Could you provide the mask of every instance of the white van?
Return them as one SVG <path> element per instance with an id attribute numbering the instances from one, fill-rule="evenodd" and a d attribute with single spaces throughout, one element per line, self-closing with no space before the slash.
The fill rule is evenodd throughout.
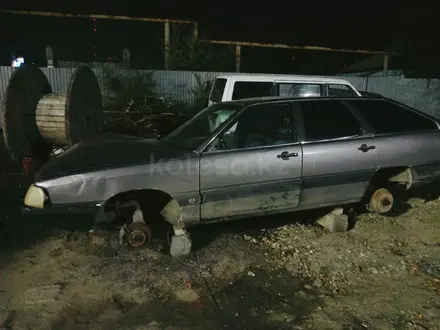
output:
<path id="1" fill-rule="evenodd" d="M 249 74 L 245 75 L 235 74 L 223 75 L 216 78 L 211 90 L 209 100 L 209 105 L 214 103 L 254 97 L 274 96 L 287 97 L 308 97 L 331 96 L 362 96 L 348 81 L 341 79 L 336 79 L 324 77 L 305 76 L 295 75 L 269 75 Z"/>

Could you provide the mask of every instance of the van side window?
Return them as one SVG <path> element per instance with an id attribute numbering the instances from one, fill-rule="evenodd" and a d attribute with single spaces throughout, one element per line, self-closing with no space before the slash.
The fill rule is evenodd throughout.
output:
<path id="1" fill-rule="evenodd" d="M 326 85 L 317 84 L 295 83 L 282 83 L 277 83 L 278 91 L 276 96 L 287 97 L 318 97 L 324 94 L 321 89 Z"/>
<path id="2" fill-rule="evenodd" d="M 217 80 L 216 78 L 210 97 L 210 101 L 217 102 L 221 102 L 224 91 L 226 85 L 227 79 L 223 78 L 218 78 Z"/>
<path id="3" fill-rule="evenodd" d="M 245 98 L 259 97 L 272 96 L 273 94 L 273 89 L 274 83 L 270 82 L 253 82 L 249 81 L 243 82 L 238 81 L 234 83 L 232 98 L 232 100 L 244 99 Z"/>
<path id="4" fill-rule="evenodd" d="M 350 86 L 343 84 L 329 84 L 328 87 L 328 95 L 331 96 L 348 96 L 346 97 L 354 96 L 358 96 Z"/>

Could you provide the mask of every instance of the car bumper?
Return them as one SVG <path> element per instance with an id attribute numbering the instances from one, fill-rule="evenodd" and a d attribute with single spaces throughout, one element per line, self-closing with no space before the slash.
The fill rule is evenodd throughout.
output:
<path id="1" fill-rule="evenodd" d="M 95 217 L 99 207 L 95 204 L 76 204 L 74 205 L 61 205 L 45 207 L 43 209 L 24 206 L 21 211 L 23 216 L 30 221 L 36 222 L 43 227 L 49 228 L 69 230 L 80 231 L 86 231 L 91 229 L 95 222 Z"/>

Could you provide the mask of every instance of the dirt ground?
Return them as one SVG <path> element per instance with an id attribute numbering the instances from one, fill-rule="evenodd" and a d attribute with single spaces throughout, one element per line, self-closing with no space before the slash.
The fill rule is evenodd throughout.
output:
<path id="1" fill-rule="evenodd" d="M 440 329 L 440 200 L 435 195 L 427 196 L 419 193 L 392 217 L 365 214 L 359 215 L 353 229 L 343 233 L 329 233 L 308 223 L 311 213 L 298 213 L 277 217 L 246 220 L 202 227 L 191 231 L 196 250 L 190 256 L 173 260 L 161 250 L 162 241 L 155 241 L 152 249 L 131 250 L 119 247 L 116 233 L 102 238 L 88 239 L 84 233 L 41 230 L 38 222 L 20 218 L 14 205 L 3 205 L 0 223 L 0 329 L 207 329 Z"/>

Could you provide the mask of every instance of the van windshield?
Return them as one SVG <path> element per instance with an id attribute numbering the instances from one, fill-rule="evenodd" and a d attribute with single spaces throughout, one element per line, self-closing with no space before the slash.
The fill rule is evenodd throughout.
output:
<path id="1" fill-rule="evenodd" d="M 223 95 L 227 80 L 228 79 L 222 78 L 217 78 L 214 83 L 210 96 L 210 101 L 216 102 L 221 102 L 222 100 Z"/>

